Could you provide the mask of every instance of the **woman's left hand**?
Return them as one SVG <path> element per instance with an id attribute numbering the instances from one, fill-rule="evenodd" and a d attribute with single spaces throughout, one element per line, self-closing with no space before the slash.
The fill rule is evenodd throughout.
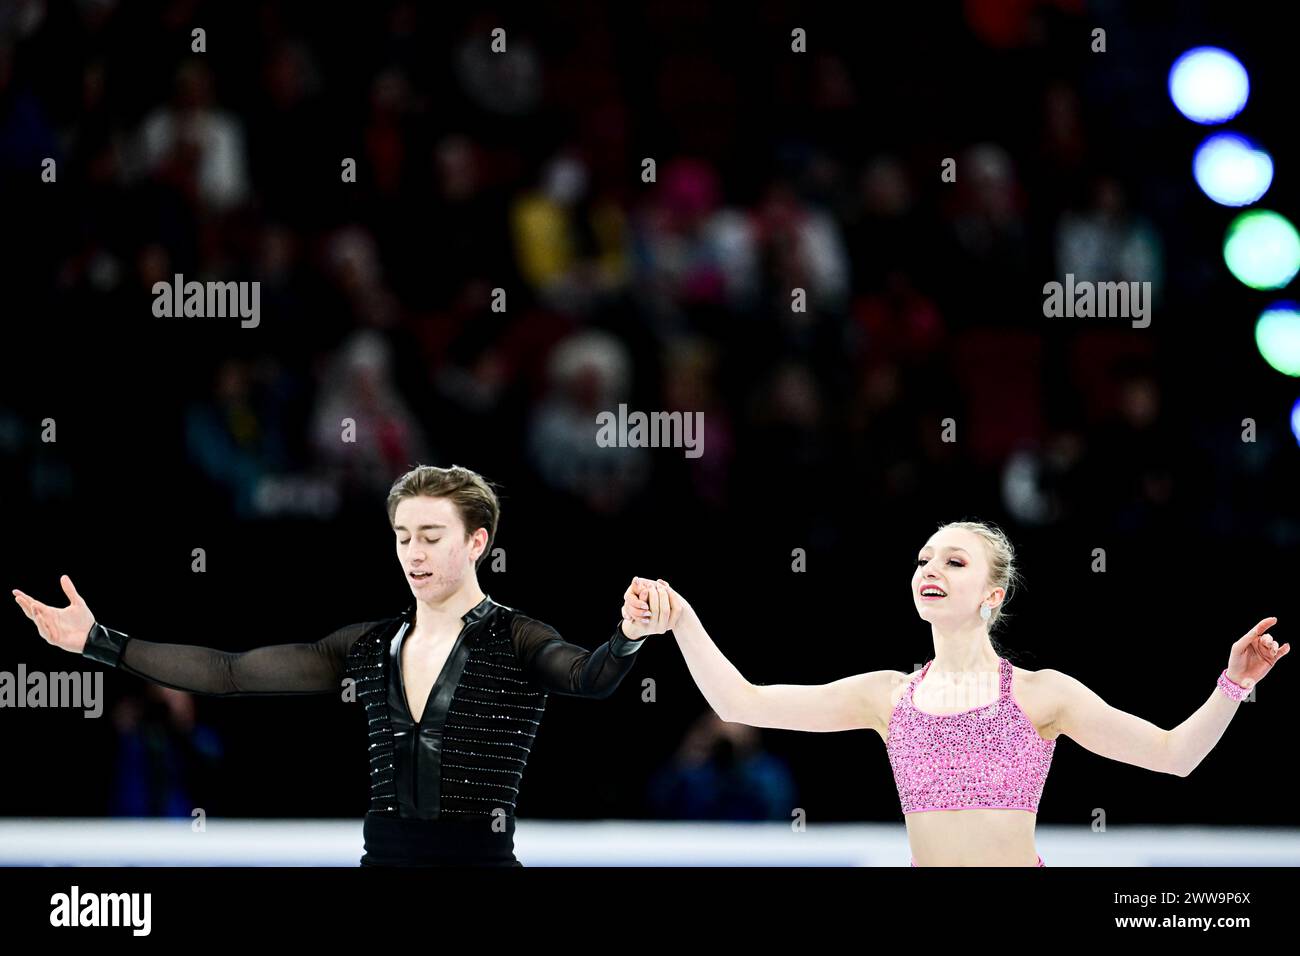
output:
<path id="1" fill-rule="evenodd" d="M 1228 678 L 1243 687 L 1251 688 L 1269 672 L 1275 663 L 1288 653 L 1290 648 L 1289 642 L 1281 646 L 1266 632 L 1278 621 L 1274 616 L 1264 619 L 1233 644 L 1227 669 Z"/>

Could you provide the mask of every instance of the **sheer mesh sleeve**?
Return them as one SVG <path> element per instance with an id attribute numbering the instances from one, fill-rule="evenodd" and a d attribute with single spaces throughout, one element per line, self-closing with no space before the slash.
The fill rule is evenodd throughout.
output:
<path id="1" fill-rule="evenodd" d="M 567 642 L 550 626 L 516 612 L 513 623 L 512 636 L 516 655 L 530 680 L 550 693 L 597 698 L 608 697 L 631 669 L 635 660 L 635 651 L 642 643 L 629 641 L 617 626 L 613 636 L 594 650 Z"/>
<path id="2" fill-rule="evenodd" d="M 350 624 L 313 643 L 287 643 L 260 647 L 242 652 L 229 652 L 201 646 L 143 641 L 95 624 L 90 631 L 83 655 L 159 685 L 204 695 L 237 696 L 291 694 L 320 694 L 340 691 L 348 652 L 353 643 L 377 622 Z"/>

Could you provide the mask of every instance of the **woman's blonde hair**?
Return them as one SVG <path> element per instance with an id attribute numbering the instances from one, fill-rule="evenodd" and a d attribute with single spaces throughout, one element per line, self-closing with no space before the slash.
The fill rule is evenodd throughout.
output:
<path id="1" fill-rule="evenodd" d="M 960 521 L 942 524 L 938 530 L 953 529 L 964 530 L 979 536 L 985 544 L 989 562 L 989 586 L 1005 588 L 1004 599 L 994 608 L 987 624 L 991 633 L 1004 615 L 1004 609 L 1014 590 L 1021 582 L 1015 562 L 1015 551 L 1009 539 L 1001 529 L 990 523 L 978 521 Z"/>

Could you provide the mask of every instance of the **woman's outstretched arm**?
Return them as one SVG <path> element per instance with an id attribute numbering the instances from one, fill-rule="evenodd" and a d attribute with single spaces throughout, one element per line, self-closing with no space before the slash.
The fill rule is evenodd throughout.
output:
<path id="1" fill-rule="evenodd" d="M 1151 770 L 1186 777 L 1214 747 L 1237 711 L 1240 702 L 1216 687 L 1198 710 L 1172 730 L 1165 730 L 1142 718 L 1113 707 L 1077 679 L 1058 671 L 1048 669 L 1037 672 L 1044 681 L 1044 689 L 1056 702 L 1055 726 L 1064 734 L 1095 754 Z M 1290 648 L 1289 643 L 1280 647 L 1266 632 L 1277 620 L 1270 617 L 1261 621 L 1233 645 L 1226 673 L 1228 680 L 1247 689 L 1254 686 Z"/>
<path id="2" fill-rule="evenodd" d="M 60 581 L 71 604 L 65 608 L 50 607 L 15 589 L 14 596 L 27 617 L 35 623 L 41 637 L 49 643 L 162 686 L 211 696 L 237 696 L 287 694 L 316 694 L 340 692 L 349 647 L 372 624 L 353 624 L 337 630 L 318 642 L 269 645 L 242 652 L 228 652 L 200 646 L 142 641 L 98 623 L 66 574 Z"/>
<path id="3" fill-rule="evenodd" d="M 644 626 L 645 617 L 657 618 L 665 601 L 669 607 L 668 624 L 686 661 L 691 676 L 718 717 L 726 722 L 740 723 L 756 727 L 822 732 L 883 728 L 891 688 L 905 676 L 901 672 L 883 670 L 859 674 L 821 685 L 756 685 L 746 680 L 715 645 L 689 603 L 664 582 L 637 578 L 625 594 L 624 614 L 631 628 Z"/>

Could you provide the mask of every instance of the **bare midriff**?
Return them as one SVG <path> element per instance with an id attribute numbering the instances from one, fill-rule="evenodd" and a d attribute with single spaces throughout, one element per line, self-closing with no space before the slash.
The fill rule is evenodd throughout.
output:
<path id="1" fill-rule="evenodd" d="M 906 814 L 905 819 L 912 856 L 916 866 L 1038 866 L 1034 835 L 1036 814 L 1026 810 L 1010 809 L 963 809 L 926 811 Z"/>

